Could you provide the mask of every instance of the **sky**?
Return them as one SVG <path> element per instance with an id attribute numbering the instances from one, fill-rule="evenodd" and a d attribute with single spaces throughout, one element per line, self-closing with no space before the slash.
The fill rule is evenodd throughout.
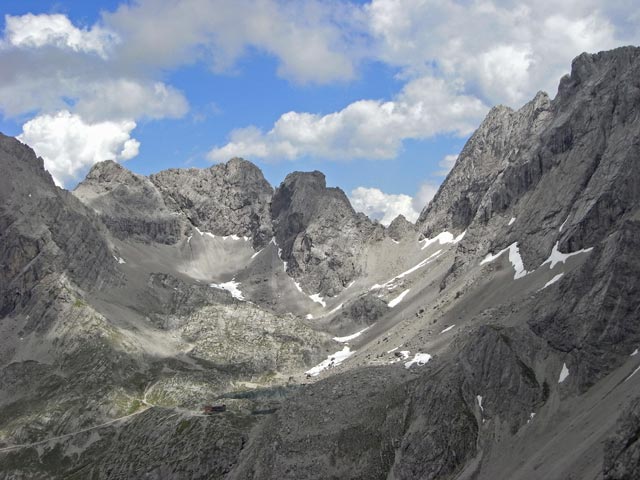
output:
<path id="1" fill-rule="evenodd" d="M 355 208 L 387 224 L 399 213 L 414 221 L 449 172 L 465 142 L 496 103 L 519 108 L 542 89 L 554 97 L 560 77 L 570 71 L 571 60 L 584 51 L 595 52 L 640 42 L 640 4 L 635 0 L 541 0 L 537 2 L 450 0 L 151 0 L 69 1 L 16 0 L 0 2 L 0 132 L 17 137 L 36 151 L 58 185 L 72 189 L 96 162 L 112 158 L 136 173 L 151 174 L 167 168 L 206 167 L 239 156 L 255 162 L 275 187 L 292 171 L 324 171 L 328 185 L 343 188 Z"/>

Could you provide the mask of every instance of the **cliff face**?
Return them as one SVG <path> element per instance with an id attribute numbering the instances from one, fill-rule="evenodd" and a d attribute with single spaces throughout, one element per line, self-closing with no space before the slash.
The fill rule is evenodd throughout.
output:
<path id="1" fill-rule="evenodd" d="M 274 195 L 271 206 L 276 240 L 281 249 L 282 259 L 287 262 L 287 270 L 293 277 L 301 277 L 303 285 L 310 291 L 335 295 L 360 275 L 359 257 L 376 228 L 368 218 L 362 214 L 356 214 L 343 191 L 336 188 L 327 188 L 324 175 L 318 171 L 309 173 L 296 172 L 287 176 Z"/>
<path id="2" fill-rule="evenodd" d="M 183 213 L 190 223 L 204 231 L 223 236 L 228 235 L 251 236 L 255 247 L 261 247 L 267 244 L 273 235 L 269 210 L 269 205 L 273 192 L 272 188 L 255 165 L 242 159 L 235 158 L 224 164 L 219 164 L 207 169 L 167 170 L 151 176 L 151 180 L 161 192 L 166 204 L 174 211 Z"/>
<path id="3" fill-rule="evenodd" d="M 46 278 L 65 276 L 86 290 L 93 290 L 105 284 L 113 284 L 118 282 L 115 265 L 108 243 L 105 238 L 106 230 L 100 221 L 70 193 L 56 187 L 49 174 L 45 172 L 42 162 L 29 147 L 10 137 L 0 135 L 0 315 L 5 315 L 17 309 L 33 306 L 32 290 Z"/>

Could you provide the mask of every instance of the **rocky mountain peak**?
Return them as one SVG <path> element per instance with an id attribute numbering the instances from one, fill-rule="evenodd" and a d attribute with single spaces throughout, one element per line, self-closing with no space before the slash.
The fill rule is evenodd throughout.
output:
<path id="1" fill-rule="evenodd" d="M 162 194 L 168 207 L 173 210 L 183 213 L 192 225 L 217 235 L 236 235 L 252 237 L 254 246 L 259 247 L 268 243 L 273 235 L 269 207 L 273 189 L 264 177 L 260 169 L 251 162 L 235 157 L 228 162 L 215 165 L 206 169 L 170 169 L 151 175 L 150 179 Z"/>
<path id="2" fill-rule="evenodd" d="M 521 154 L 530 139 L 535 137 L 548 121 L 548 112 L 551 106 L 548 96 L 543 92 L 539 92 L 534 99 L 516 111 L 508 107 L 500 105 L 492 108 L 476 131 L 467 142 L 459 156 L 457 162 L 432 200 L 422 211 L 417 224 L 427 238 L 445 230 L 453 230 L 459 233 L 466 229 L 473 219 L 488 189 L 505 168 Z"/>
<path id="3" fill-rule="evenodd" d="M 361 250 L 374 228 L 372 222 L 354 211 L 345 193 L 340 188 L 327 188 L 325 175 L 315 170 L 314 172 L 296 172 L 289 174 L 275 192 L 271 204 L 271 210 L 276 240 L 281 249 L 282 259 L 287 262 L 288 270 L 293 276 L 299 277 L 304 275 L 303 284 L 309 289 L 331 295 L 335 295 L 357 275 L 358 270 L 357 259 Z"/>
<path id="4" fill-rule="evenodd" d="M 387 235 L 394 240 L 398 241 L 406 237 L 410 234 L 416 234 L 416 225 L 408 221 L 404 215 L 398 215 L 389 225 L 386 230 Z"/>

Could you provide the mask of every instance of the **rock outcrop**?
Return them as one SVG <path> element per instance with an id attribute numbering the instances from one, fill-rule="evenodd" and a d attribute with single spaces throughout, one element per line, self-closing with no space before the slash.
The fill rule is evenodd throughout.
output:
<path id="1" fill-rule="evenodd" d="M 92 168 L 85 179 L 74 189 L 74 195 L 97 212 L 103 222 L 115 237 L 121 239 L 130 239 L 143 242 L 154 242 L 168 244 L 174 244 L 180 239 L 186 226 L 181 212 L 168 209 L 159 190 L 147 177 L 135 174 L 113 161 L 105 161 L 97 164 Z"/>
<path id="2" fill-rule="evenodd" d="M 276 191 L 273 197 L 271 208 L 276 241 L 281 250 L 282 259 L 287 262 L 287 271 L 295 278 L 302 278 L 302 286 L 313 292 L 320 292 L 331 296 L 338 293 L 360 274 L 359 256 L 364 247 L 376 230 L 376 226 L 363 214 L 354 211 L 343 191 L 338 188 L 327 188 L 324 175 L 319 171 L 309 173 L 297 172 L 288 175 Z"/>
<path id="3" fill-rule="evenodd" d="M 215 165 L 207 169 L 170 169 L 151 176 L 150 179 L 163 195 L 166 205 L 173 211 L 183 213 L 191 224 L 202 230 L 221 236 L 234 235 L 251 237 L 255 248 L 259 248 L 268 243 L 273 235 L 269 207 L 273 190 L 259 169 L 252 163 L 239 158 L 233 158 L 226 163 Z"/>

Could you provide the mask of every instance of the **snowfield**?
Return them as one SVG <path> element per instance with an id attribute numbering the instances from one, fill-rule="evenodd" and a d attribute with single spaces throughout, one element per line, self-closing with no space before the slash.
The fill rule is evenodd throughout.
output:
<path id="1" fill-rule="evenodd" d="M 210 287 L 228 291 L 235 298 L 239 300 L 245 300 L 245 299 L 242 293 L 238 288 L 240 284 L 232 279 L 231 281 L 219 284 L 211 283 Z"/>
<path id="2" fill-rule="evenodd" d="M 341 364 L 342 362 L 355 353 L 355 351 L 352 352 L 348 346 L 345 346 L 342 350 L 328 356 L 327 359 L 322 362 L 304 373 L 313 376 L 317 376 L 323 371 L 327 369 L 332 368 Z"/>

